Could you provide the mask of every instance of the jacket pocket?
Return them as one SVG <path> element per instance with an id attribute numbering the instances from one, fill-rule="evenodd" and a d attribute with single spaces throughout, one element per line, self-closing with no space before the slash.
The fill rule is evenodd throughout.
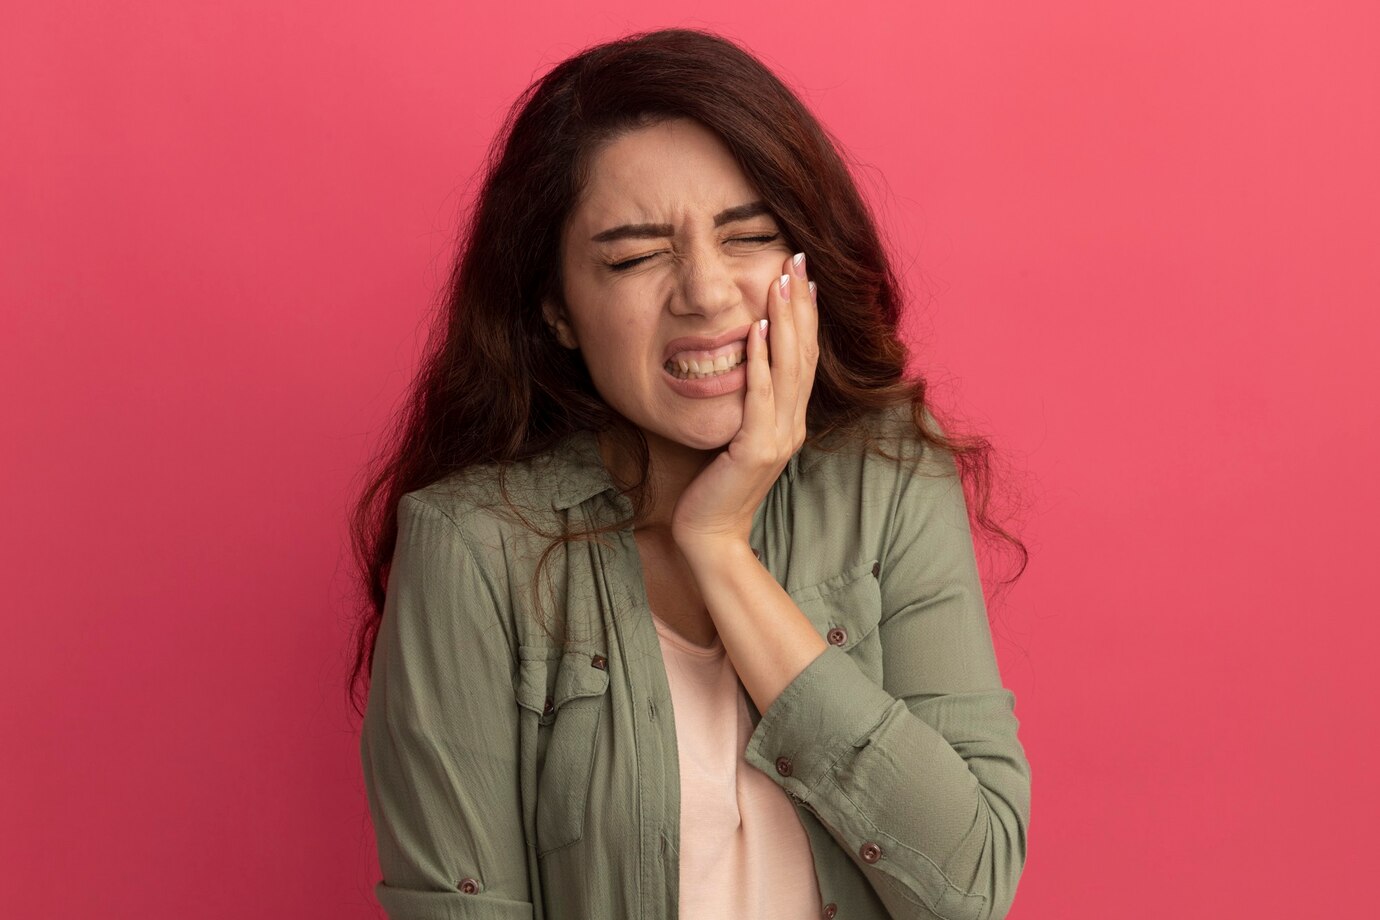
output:
<path id="1" fill-rule="evenodd" d="M 859 664 L 861 671 L 881 685 L 883 665 L 878 627 L 883 613 L 879 577 L 879 560 L 867 559 L 850 566 L 832 577 L 788 593 L 826 641 L 848 653 Z"/>
<path id="2" fill-rule="evenodd" d="M 536 848 L 540 856 L 583 839 L 593 765 L 609 681 L 606 658 L 588 650 L 523 648 L 519 650 L 517 701 L 536 721 L 535 822 Z"/>

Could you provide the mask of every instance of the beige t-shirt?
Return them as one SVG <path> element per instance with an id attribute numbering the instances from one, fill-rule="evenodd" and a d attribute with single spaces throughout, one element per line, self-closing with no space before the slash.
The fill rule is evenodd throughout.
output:
<path id="1" fill-rule="evenodd" d="M 687 641 L 653 613 L 672 697 L 681 776 L 680 917 L 684 920 L 721 920 L 726 917 L 751 917 L 757 920 L 803 920 L 820 916 L 821 899 L 808 838 L 793 806 L 777 783 L 745 760 L 744 753 L 753 728 L 744 689 L 719 637 L 707 648 Z"/>

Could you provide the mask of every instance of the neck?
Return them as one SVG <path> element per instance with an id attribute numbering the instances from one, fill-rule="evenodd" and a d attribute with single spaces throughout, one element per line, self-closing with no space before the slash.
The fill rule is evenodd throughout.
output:
<path id="1" fill-rule="evenodd" d="M 693 449 L 644 430 L 649 452 L 649 467 L 646 488 L 653 501 L 646 512 L 634 522 L 634 529 L 648 531 L 669 536 L 672 515 L 677 502 L 687 486 L 721 451 Z M 619 488 L 625 488 L 637 480 L 636 462 L 626 448 L 604 432 L 598 435 L 600 454 L 606 468 Z"/>

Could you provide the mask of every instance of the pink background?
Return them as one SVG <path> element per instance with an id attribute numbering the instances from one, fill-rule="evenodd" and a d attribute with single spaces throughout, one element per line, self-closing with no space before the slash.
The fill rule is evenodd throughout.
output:
<path id="1" fill-rule="evenodd" d="M 9 917 L 371 917 L 377 868 L 344 678 L 350 617 L 344 519 L 362 461 L 409 377 L 480 157 L 503 112 L 528 80 L 579 48 L 638 28 L 710 27 L 745 43 L 785 77 L 868 167 L 863 178 L 917 302 L 909 332 L 945 400 L 996 441 L 1029 506 L 1020 532 L 1034 553 L 1029 571 L 995 612 L 998 652 L 1034 771 L 1031 851 L 1012 918 L 1363 916 L 1373 909 L 1377 760 L 1375 546 L 1380 84 L 1376 5 L 1276 3 L 801 4 L 619 5 L 286 2 L 85 4 L 12 4 L 0 42 L 0 252 L 6 601 L 0 663 L 3 769 L 0 910 Z"/>

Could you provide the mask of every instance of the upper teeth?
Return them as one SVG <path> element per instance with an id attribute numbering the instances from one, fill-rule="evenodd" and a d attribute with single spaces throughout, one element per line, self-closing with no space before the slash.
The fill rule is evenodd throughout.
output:
<path id="1" fill-rule="evenodd" d="M 699 361 L 691 359 L 673 358 L 667 362 L 667 367 L 682 373 L 707 373 L 727 370 L 742 362 L 745 357 L 745 351 L 738 351 L 728 354 L 720 355 L 711 360 Z"/>

